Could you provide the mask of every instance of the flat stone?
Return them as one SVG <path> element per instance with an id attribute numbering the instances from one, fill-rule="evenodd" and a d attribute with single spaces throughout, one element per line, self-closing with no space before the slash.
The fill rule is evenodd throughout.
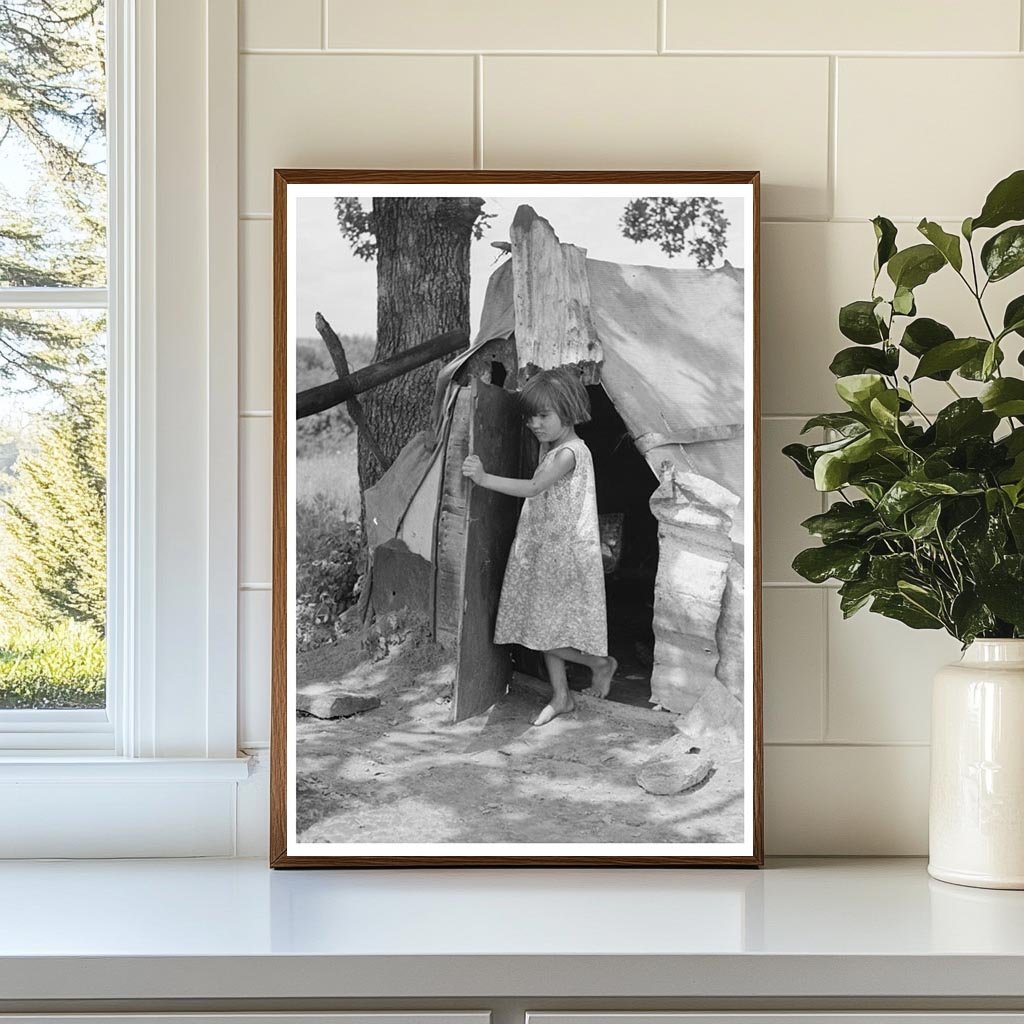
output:
<path id="1" fill-rule="evenodd" d="M 673 795 L 696 786 L 705 780 L 714 767 L 712 759 L 698 751 L 691 753 L 692 745 L 689 737 L 678 735 L 667 740 L 656 749 L 655 754 L 638 769 L 636 780 L 639 785 L 648 792 L 657 795 Z"/>
<path id="2" fill-rule="evenodd" d="M 300 693 L 296 695 L 296 709 L 298 713 L 310 715 L 322 719 L 333 719 L 344 718 L 379 707 L 381 703 L 379 697 L 372 695 L 363 695 L 334 691 L 320 694 L 306 694 Z"/>
<path id="3" fill-rule="evenodd" d="M 715 679 L 708 684 L 696 703 L 687 714 L 679 716 L 674 724 L 676 729 L 686 736 L 704 742 L 713 739 L 718 742 L 737 743 L 741 741 L 743 732 L 743 705 L 719 680 Z"/>

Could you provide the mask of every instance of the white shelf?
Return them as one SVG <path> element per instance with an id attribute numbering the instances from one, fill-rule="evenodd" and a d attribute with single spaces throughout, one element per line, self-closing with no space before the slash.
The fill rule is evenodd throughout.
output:
<path id="1" fill-rule="evenodd" d="M 263 862 L 236 860 L 10 862 L 0 865 L 0 1001 L 207 999 L 419 999 L 640 998 L 717 999 L 889 997 L 895 999 L 1024 1000 L 1024 893 L 964 889 L 931 880 L 917 859 L 772 860 L 764 871 L 679 869 L 269 871 Z"/>

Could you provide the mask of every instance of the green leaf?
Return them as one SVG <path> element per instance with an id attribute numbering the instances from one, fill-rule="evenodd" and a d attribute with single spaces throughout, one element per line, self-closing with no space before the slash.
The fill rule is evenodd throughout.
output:
<path id="1" fill-rule="evenodd" d="M 1024 479 L 1013 483 L 1006 484 L 1001 488 L 1015 507 L 1020 507 L 1024 502 L 1021 498 L 1024 498 Z"/>
<path id="2" fill-rule="evenodd" d="M 879 323 L 874 311 L 878 300 L 858 300 L 840 308 L 838 323 L 840 332 L 848 339 L 858 344 L 865 345 L 875 344 L 885 340 L 888 336 L 883 324 Z"/>
<path id="3" fill-rule="evenodd" d="M 1010 301 L 1007 306 L 1004 312 L 1003 321 L 1004 333 L 1008 333 L 1012 330 L 1019 335 L 1024 336 L 1024 294 Z"/>
<path id="4" fill-rule="evenodd" d="M 887 389 L 882 377 L 876 374 L 867 373 L 852 375 L 840 378 L 834 383 L 839 397 L 856 411 L 865 414 L 872 399 Z"/>
<path id="5" fill-rule="evenodd" d="M 849 413 L 827 413 L 814 416 L 806 422 L 801 431 L 801 435 L 815 428 L 824 428 L 837 430 L 844 433 L 858 427 L 855 432 L 860 433 L 866 426 L 860 418 Z"/>
<path id="6" fill-rule="evenodd" d="M 877 507 L 877 512 L 888 525 L 897 525 L 901 516 L 923 502 L 937 496 L 958 493 L 957 488 L 949 484 L 932 481 L 917 481 L 909 479 L 902 479 L 893 484 L 883 496 Z"/>
<path id="7" fill-rule="evenodd" d="M 900 344 L 905 350 L 917 357 L 922 357 L 929 351 L 946 342 L 955 339 L 954 332 L 946 326 L 930 318 L 921 317 L 906 326 Z M 948 380 L 952 374 L 952 370 L 936 373 L 935 379 Z"/>
<path id="8" fill-rule="evenodd" d="M 842 377 L 862 373 L 869 370 L 875 370 L 890 376 L 896 373 L 899 363 L 899 352 L 896 347 L 887 345 L 883 349 L 860 347 L 851 347 L 840 350 L 833 359 L 829 367 L 830 371 L 837 377 Z"/>
<path id="9" fill-rule="evenodd" d="M 908 532 L 909 536 L 915 540 L 922 540 L 934 532 L 942 510 L 941 501 L 935 500 L 925 503 L 915 508 L 910 517 L 914 525 Z"/>
<path id="10" fill-rule="evenodd" d="M 954 444 L 972 436 L 991 436 L 998 423 L 998 417 L 991 413 L 987 413 L 979 400 L 975 398 L 963 398 L 952 402 L 938 413 L 934 420 L 935 438 L 940 445 Z"/>
<path id="11" fill-rule="evenodd" d="M 895 241 L 897 234 L 897 229 L 893 223 L 883 216 L 879 215 L 872 219 L 872 223 L 876 238 L 876 250 L 874 262 L 874 271 L 876 280 L 882 268 L 897 251 Z"/>
<path id="12" fill-rule="evenodd" d="M 876 586 L 895 590 L 899 581 L 909 571 L 913 561 L 912 555 L 902 552 L 897 553 L 873 556 L 869 565 L 868 579 L 874 582 Z"/>
<path id="13" fill-rule="evenodd" d="M 988 343 L 978 338 L 956 338 L 949 341 L 945 341 L 924 353 L 913 376 L 913 380 L 928 377 L 942 379 L 936 375 L 945 371 L 957 369 L 974 356 L 982 359 Z"/>
<path id="14" fill-rule="evenodd" d="M 982 493 L 986 484 L 986 479 L 983 473 L 971 471 L 960 471 L 956 470 L 934 480 L 934 482 L 952 487 L 959 495 Z"/>
<path id="15" fill-rule="evenodd" d="M 991 382 L 980 394 L 979 399 L 983 408 L 1001 418 L 1024 415 L 1024 381 L 1018 378 L 1006 377 Z"/>
<path id="16" fill-rule="evenodd" d="M 925 282 L 933 274 L 942 268 L 947 263 L 942 254 L 932 244 L 919 244 L 900 251 L 889 260 L 887 266 L 887 273 L 897 288 L 912 290 Z"/>
<path id="17" fill-rule="evenodd" d="M 852 503 L 836 502 L 826 512 L 812 516 L 800 524 L 813 535 L 820 537 L 824 543 L 829 544 L 841 540 L 849 539 L 879 529 L 879 522 L 870 502 L 861 500 Z"/>
<path id="18" fill-rule="evenodd" d="M 1007 436 L 1003 438 L 1002 443 L 1005 447 L 1009 455 L 1014 456 L 1024 451 L 1024 427 L 1017 427 L 1010 432 Z"/>
<path id="19" fill-rule="evenodd" d="M 900 398 L 898 391 L 890 389 L 872 399 L 869 405 L 869 410 L 874 420 L 884 428 L 891 431 L 897 429 L 899 420 Z"/>
<path id="20" fill-rule="evenodd" d="M 971 357 L 957 370 L 957 374 L 964 379 L 976 381 L 985 381 L 991 378 L 991 372 L 986 374 L 984 368 L 984 358 L 988 351 L 988 343 L 984 350 Z M 1003 350 L 996 348 L 994 355 L 994 366 L 997 367 L 1002 363 L 1004 356 Z"/>
<path id="21" fill-rule="evenodd" d="M 1007 521 L 1016 546 L 1019 551 L 1024 551 L 1024 509 L 1018 507 L 1013 509 L 1006 514 Z"/>
<path id="22" fill-rule="evenodd" d="M 882 448 L 888 443 L 886 438 L 881 434 L 865 433 L 855 439 L 842 450 L 843 461 L 851 467 L 870 458 L 876 452 Z"/>
<path id="23" fill-rule="evenodd" d="M 942 255 L 947 262 L 959 272 L 962 268 L 962 256 L 960 246 L 960 240 L 957 236 L 948 233 L 937 223 L 922 219 L 918 226 L 918 230 L 929 240 Z"/>
<path id="24" fill-rule="evenodd" d="M 968 643 L 977 637 L 989 632 L 995 628 L 995 621 L 992 613 L 976 594 L 969 592 L 964 592 L 957 595 L 951 605 L 950 616 L 956 629 L 956 636 L 961 642 Z"/>
<path id="25" fill-rule="evenodd" d="M 991 515 L 1003 508 L 1005 502 L 1009 501 L 1008 496 L 999 488 L 988 488 L 984 495 L 987 512 Z"/>
<path id="26" fill-rule="evenodd" d="M 982 248 L 981 257 L 982 265 L 990 281 L 997 281 L 1006 278 L 1024 266 L 1024 225 L 1016 225 L 1006 229 L 988 240 Z"/>
<path id="27" fill-rule="evenodd" d="M 892 308 L 895 313 L 904 316 L 913 316 L 916 312 L 916 308 L 914 298 L 914 293 L 909 289 L 903 286 L 899 286 L 895 291 L 892 303 Z"/>
<path id="28" fill-rule="evenodd" d="M 980 581 L 977 585 L 977 594 L 998 618 L 1024 630 L 1024 588 L 1019 579 L 1011 579 L 1001 575 L 994 575 L 990 578 Z"/>
<path id="29" fill-rule="evenodd" d="M 879 592 L 878 585 L 869 580 L 854 580 L 843 583 L 838 591 L 840 598 L 840 606 L 844 619 L 848 618 L 861 609 L 872 596 Z"/>
<path id="30" fill-rule="evenodd" d="M 844 457 L 842 451 L 824 453 L 815 463 L 813 475 L 816 489 L 824 492 L 836 490 L 844 485 L 849 477 L 850 464 Z"/>
<path id="31" fill-rule="evenodd" d="M 999 360 L 1000 352 L 998 341 L 993 341 L 987 347 L 983 357 L 981 370 L 983 379 L 990 379 Z"/>
<path id="32" fill-rule="evenodd" d="M 849 580 L 856 578 L 867 557 L 859 545 L 845 542 L 841 542 L 803 550 L 793 560 L 792 567 L 800 576 L 813 582 L 820 583 L 830 578 Z"/>
<path id="33" fill-rule="evenodd" d="M 802 474 L 809 478 L 813 478 L 814 474 L 813 462 L 810 456 L 810 451 L 809 446 L 797 443 L 792 443 L 787 445 L 781 450 L 782 454 L 791 460 Z"/>
<path id="34" fill-rule="evenodd" d="M 968 217 L 963 220 L 961 227 L 961 232 L 964 238 L 969 241 L 971 240 L 973 232 L 972 226 L 973 218 Z"/>
<path id="35" fill-rule="evenodd" d="M 980 228 L 995 228 L 1008 221 L 1024 219 L 1024 170 L 1017 170 L 994 186 L 986 198 L 982 211 L 978 216 L 970 220 L 968 231 L 972 232 Z"/>

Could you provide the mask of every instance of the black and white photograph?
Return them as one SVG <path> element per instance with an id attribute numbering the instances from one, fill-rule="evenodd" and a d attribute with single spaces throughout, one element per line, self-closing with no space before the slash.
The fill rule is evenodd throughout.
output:
<path id="1" fill-rule="evenodd" d="M 588 863 L 761 863 L 760 695 L 757 512 L 757 174 L 581 174 L 360 172 L 276 171 L 273 864 Z"/>

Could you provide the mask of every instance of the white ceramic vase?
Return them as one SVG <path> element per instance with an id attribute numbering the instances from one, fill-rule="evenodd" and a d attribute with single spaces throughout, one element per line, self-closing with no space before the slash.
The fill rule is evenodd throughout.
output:
<path id="1" fill-rule="evenodd" d="M 932 707 L 931 781 L 929 825 L 929 874 L 946 882 L 989 888 L 1024 889 L 1024 639 L 1010 640 L 975 640 L 958 663 L 944 667 L 934 677 Z"/>

